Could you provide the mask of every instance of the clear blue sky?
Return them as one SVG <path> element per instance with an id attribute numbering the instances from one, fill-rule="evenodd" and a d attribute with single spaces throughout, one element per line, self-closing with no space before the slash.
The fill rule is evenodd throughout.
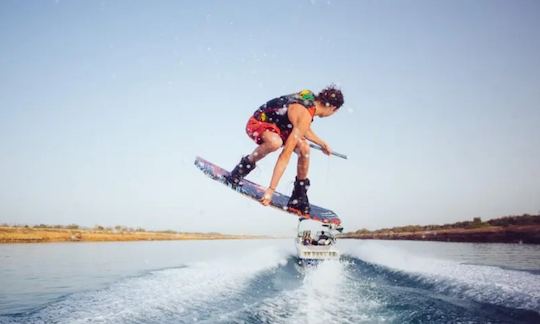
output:
<path id="1" fill-rule="evenodd" d="M 307 88 L 317 92 L 332 81 L 342 87 L 346 102 L 340 113 L 326 119 L 316 119 L 312 128 L 337 151 L 350 155 L 347 161 L 312 153 L 310 201 L 337 211 L 347 230 L 415 224 L 439 224 L 481 217 L 485 219 L 512 214 L 537 213 L 540 207 L 540 1 L 525 1 L 99 1 L 7 1 L 0 1 L 0 222 L 38 224 L 123 225 L 146 228 L 235 233 L 290 234 L 296 226 L 295 218 L 255 203 L 206 178 L 192 164 L 197 154 L 229 169 L 255 146 L 243 132 L 249 114 L 270 98 Z M 249 178 L 263 184 L 268 184 L 277 153 L 264 160 Z M 290 193 L 295 166 L 291 164 L 277 189 Z"/>

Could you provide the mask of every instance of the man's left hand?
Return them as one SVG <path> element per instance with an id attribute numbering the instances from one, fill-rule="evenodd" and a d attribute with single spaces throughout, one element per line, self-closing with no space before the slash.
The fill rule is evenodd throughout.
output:
<path id="1" fill-rule="evenodd" d="M 322 142 L 320 145 L 322 150 L 324 154 L 329 155 L 331 155 L 332 151 L 330 147 L 326 142 Z"/>

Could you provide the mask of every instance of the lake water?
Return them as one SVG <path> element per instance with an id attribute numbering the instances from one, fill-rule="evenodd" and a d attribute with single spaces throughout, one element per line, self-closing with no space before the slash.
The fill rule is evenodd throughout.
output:
<path id="1" fill-rule="evenodd" d="M 480 244 L 429 242 L 340 240 L 337 245 L 343 254 L 341 262 L 325 262 L 314 268 L 302 269 L 296 263 L 293 240 L 172 241 L 87 243 L 15 244 L 0 245 L 0 323 L 319 323 L 402 323 L 407 322 L 540 323 L 540 246 L 509 244 Z"/>

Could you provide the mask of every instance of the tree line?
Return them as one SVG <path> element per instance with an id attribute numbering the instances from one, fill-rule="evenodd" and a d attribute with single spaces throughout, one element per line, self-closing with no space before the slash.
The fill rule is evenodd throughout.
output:
<path id="1" fill-rule="evenodd" d="M 417 232 L 430 231 L 454 229 L 470 229 L 494 226 L 500 226 L 505 227 L 513 225 L 540 225 L 540 215 L 523 214 L 519 216 L 507 216 L 489 220 L 487 221 L 482 221 L 480 217 L 476 217 L 471 221 L 463 221 L 450 224 L 438 225 L 427 225 L 423 226 L 419 225 L 411 225 L 380 229 L 372 231 L 364 228 L 353 232 L 357 234 L 382 233 L 392 232 L 396 233 L 405 232 Z"/>

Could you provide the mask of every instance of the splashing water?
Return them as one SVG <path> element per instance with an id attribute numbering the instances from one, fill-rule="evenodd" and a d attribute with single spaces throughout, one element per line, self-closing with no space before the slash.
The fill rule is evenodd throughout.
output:
<path id="1" fill-rule="evenodd" d="M 345 255 L 341 261 L 323 262 L 314 267 L 301 268 L 292 252 L 292 242 L 276 240 L 257 245 L 247 241 L 228 245 L 218 242 L 206 242 L 191 247 L 190 255 L 205 247 L 211 250 L 220 244 L 223 248 L 210 259 L 193 260 L 180 266 L 148 271 L 116 280 L 102 288 L 85 290 L 59 297 L 25 312 L 0 315 L 0 323 L 78 323 L 87 322 L 110 323 L 286 323 L 461 322 L 491 322 L 495 323 L 536 322 L 540 317 L 538 275 L 530 272 L 504 269 L 499 267 L 464 263 L 425 256 L 394 246 L 377 242 L 340 242 L 340 247 Z M 435 247 L 429 243 L 423 243 L 422 248 Z M 178 247 L 186 246 L 179 242 Z"/>

